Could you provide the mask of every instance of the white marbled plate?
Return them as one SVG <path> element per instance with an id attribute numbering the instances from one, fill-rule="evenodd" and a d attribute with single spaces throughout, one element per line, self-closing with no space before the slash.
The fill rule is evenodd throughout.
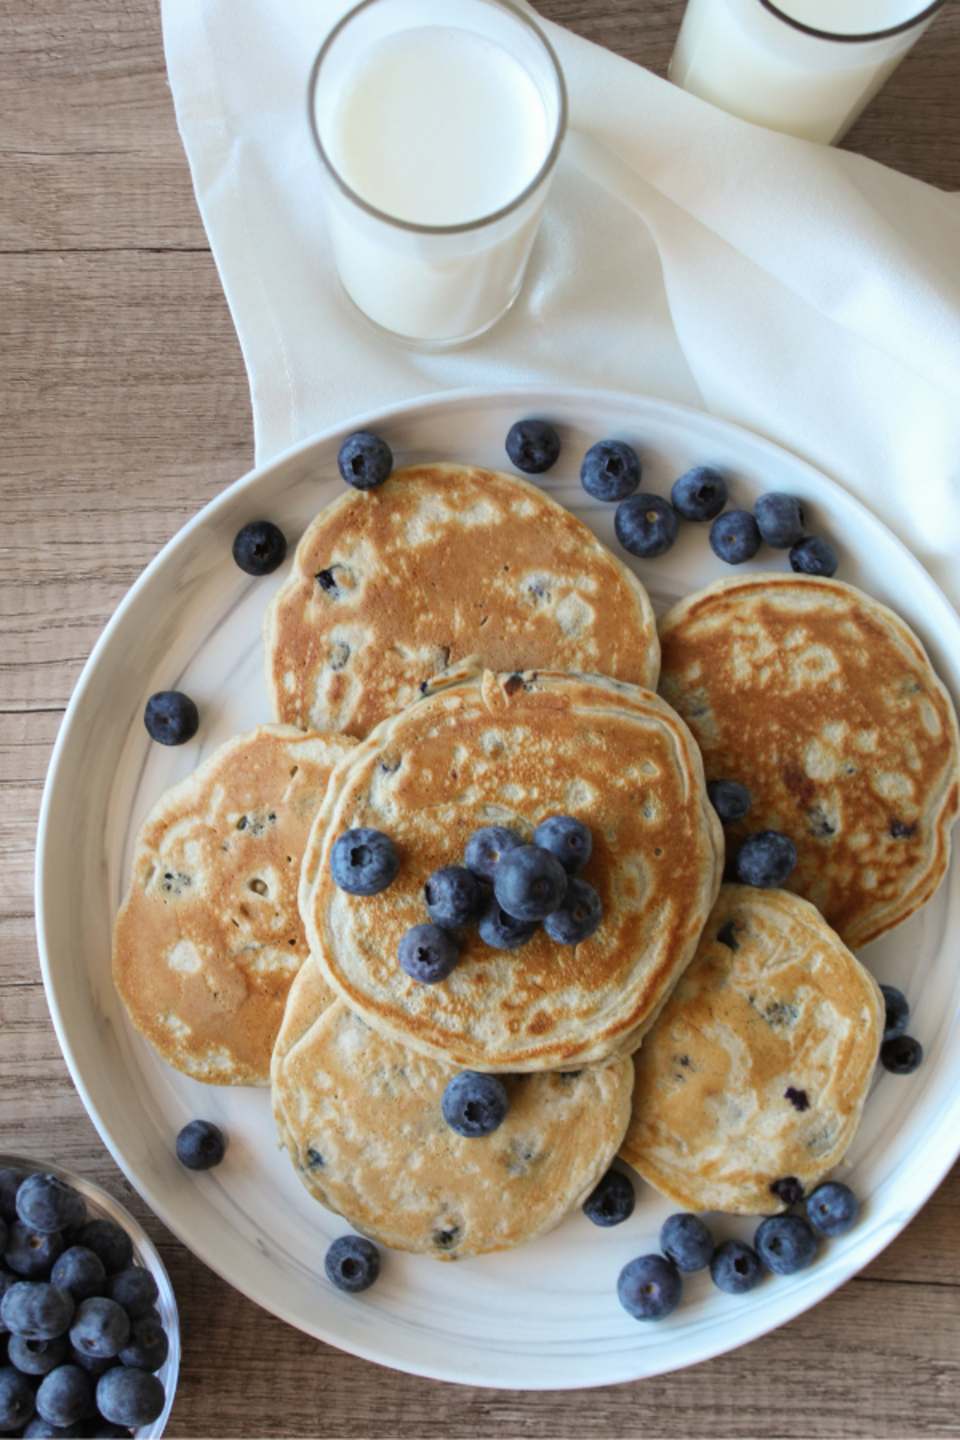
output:
<path id="1" fill-rule="evenodd" d="M 597 1229 L 578 1211 L 550 1236 L 517 1251 L 449 1264 L 387 1251 L 379 1284 L 358 1298 L 338 1293 L 323 1277 L 323 1253 L 346 1224 L 311 1201 L 277 1143 L 266 1090 L 207 1088 L 166 1067 L 130 1026 L 110 982 L 111 928 L 126 881 L 135 831 L 156 797 L 231 735 L 269 718 L 262 676 L 261 617 L 284 573 L 252 581 L 231 560 L 232 537 L 250 519 L 270 518 L 284 529 L 292 548 L 315 513 L 342 490 L 335 457 L 346 433 L 372 427 L 389 442 L 397 463 L 463 460 L 508 470 L 503 444 L 510 423 L 529 414 L 554 420 L 563 436 L 562 458 L 540 483 L 614 548 L 613 507 L 590 500 L 578 482 L 581 456 L 599 438 L 625 438 L 644 459 L 643 487 L 667 496 L 674 478 L 695 464 L 712 464 L 728 475 L 732 505 L 749 508 L 762 490 L 783 489 L 801 497 L 809 529 L 827 537 L 840 555 L 839 575 L 891 606 L 918 631 L 954 697 L 960 695 L 960 620 L 920 564 L 870 513 L 817 471 L 766 441 L 700 412 L 619 393 L 528 388 L 456 393 L 386 409 L 319 436 L 232 485 L 165 547 L 124 600 L 98 643 L 73 695 L 52 759 L 40 818 L 37 871 L 37 916 L 43 976 L 54 1024 L 78 1090 L 98 1130 L 133 1185 L 182 1241 L 237 1288 L 293 1325 L 356 1354 L 416 1374 L 473 1384 L 526 1389 L 584 1387 L 658 1374 L 731 1349 L 790 1319 L 846 1280 L 887 1244 L 933 1191 L 960 1149 L 960 873 L 956 856 L 945 884 L 921 914 L 863 954 L 878 979 L 901 986 L 914 1009 L 909 1029 L 925 1045 L 925 1065 L 912 1077 L 879 1075 L 844 1176 L 864 1202 L 860 1223 L 847 1237 L 822 1243 L 813 1267 L 790 1279 L 769 1277 L 747 1297 L 725 1296 L 702 1274 L 687 1278 L 681 1306 L 661 1324 L 636 1323 L 618 1305 L 614 1286 L 623 1263 L 657 1248 L 658 1229 L 672 1207 L 639 1181 L 635 1215 L 617 1229 Z M 730 570 L 709 550 L 707 525 L 682 524 L 678 544 L 658 561 L 632 563 L 660 609 Z M 146 697 L 163 688 L 182 688 L 198 701 L 202 725 L 194 742 L 175 750 L 150 743 L 141 720 Z M 174 1157 L 174 1138 L 187 1119 L 214 1119 L 230 1134 L 226 1161 L 205 1175 L 185 1171 Z M 751 1238 L 753 1223 L 719 1216 L 713 1225 L 717 1238 Z M 787 569 L 786 554 L 763 548 L 747 569 Z"/>

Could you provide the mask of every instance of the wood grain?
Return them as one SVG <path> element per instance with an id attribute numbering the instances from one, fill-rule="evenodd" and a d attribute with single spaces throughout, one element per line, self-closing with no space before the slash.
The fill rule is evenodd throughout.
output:
<path id="1" fill-rule="evenodd" d="M 151 0 L 0 0 L 0 597 L 0 1148 L 58 1159 L 104 1185 L 139 1216 L 163 1252 L 177 1291 L 183 1325 L 184 1361 L 171 1435 L 412 1436 L 846 1436 L 957 1435 L 960 1383 L 960 1169 L 955 1169 L 913 1223 L 866 1271 L 812 1311 L 750 1346 L 690 1370 L 641 1383 L 561 1395 L 474 1390 L 389 1373 L 295 1332 L 239 1295 L 186 1251 L 148 1212 L 103 1147 L 74 1090 L 49 1020 L 38 969 L 32 906 L 33 849 L 43 777 L 67 698 L 98 633 L 139 571 L 184 521 L 253 463 L 249 400 L 240 352 L 195 205 L 166 82 L 158 15 Z M 960 188 L 960 6 L 948 5 L 847 139 L 846 146 L 944 188 Z M 664 75 L 682 13 L 684 0 L 539 0 L 542 13 Z"/>

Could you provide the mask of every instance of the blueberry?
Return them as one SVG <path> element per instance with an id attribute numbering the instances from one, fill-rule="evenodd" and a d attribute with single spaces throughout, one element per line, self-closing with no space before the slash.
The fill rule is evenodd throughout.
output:
<path id="1" fill-rule="evenodd" d="M 497 1129 L 506 1117 L 509 1107 L 509 1099 L 504 1085 L 496 1076 L 465 1070 L 455 1075 L 447 1082 L 441 1100 L 441 1109 L 444 1120 L 456 1133 L 469 1138 L 477 1138 L 488 1135 Z"/>
<path id="2" fill-rule="evenodd" d="M 3 1258 L 9 1269 L 24 1278 L 33 1279 L 47 1276 L 54 1263 L 65 1247 L 63 1239 L 59 1232 L 44 1234 L 35 1231 L 18 1220 L 9 1227 L 8 1243 Z"/>
<path id="3" fill-rule="evenodd" d="M 92 1250 L 78 1245 L 66 1250 L 54 1264 L 51 1274 L 51 1282 L 69 1291 L 77 1303 L 102 1292 L 106 1274 L 105 1266 L 99 1257 Z"/>
<path id="4" fill-rule="evenodd" d="M 760 547 L 761 537 L 756 521 L 750 512 L 742 510 L 731 510 L 718 517 L 712 524 L 709 537 L 711 547 L 716 555 L 727 563 L 733 565 L 744 563 L 755 555 Z"/>
<path id="5" fill-rule="evenodd" d="M 885 1069 L 893 1074 L 904 1075 L 914 1072 L 922 1064 L 923 1054 L 923 1047 L 917 1040 L 907 1034 L 902 1034 L 893 1039 L 884 1041 L 880 1048 L 880 1060 Z"/>
<path id="6" fill-rule="evenodd" d="M 31 1340 L 55 1339 L 69 1329 L 74 1312 L 74 1301 L 67 1291 L 48 1282 L 16 1282 L 6 1290 L 0 1306 L 3 1322 L 10 1332 Z"/>
<path id="7" fill-rule="evenodd" d="M 674 482 L 671 493 L 672 504 L 680 516 L 691 521 L 706 521 L 715 519 L 723 509 L 728 497 L 726 481 L 720 473 L 709 467 L 695 467 Z"/>
<path id="8" fill-rule="evenodd" d="M 180 691 L 160 691 L 151 696 L 145 708 L 144 722 L 150 737 L 159 743 L 170 746 L 184 744 L 194 737 L 199 727 L 199 713 L 195 702 Z"/>
<path id="9" fill-rule="evenodd" d="M 600 441 L 588 450 L 582 463 L 580 474 L 581 482 L 589 494 L 602 501 L 615 502 L 633 494 L 639 486 L 642 473 L 641 463 L 634 449 L 623 441 Z"/>
<path id="10" fill-rule="evenodd" d="M 734 823 L 746 817 L 751 807 L 751 796 L 746 787 L 739 782 L 732 780 L 719 780 L 709 782 L 707 786 L 708 796 L 722 824 Z"/>
<path id="11" fill-rule="evenodd" d="M 130 1318 L 125 1309 L 114 1299 L 101 1296 L 84 1301 L 77 1307 L 70 1329 L 70 1340 L 74 1348 L 83 1354 L 99 1359 L 116 1356 L 128 1341 L 130 1330 Z"/>
<path id="12" fill-rule="evenodd" d="M 557 910 L 563 903 L 567 887 L 567 874 L 555 856 L 535 845 L 517 847 L 504 856 L 496 868 L 493 881 L 495 899 L 508 914 L 521 921 L 538 921 Z"/>
<path id="13" fill-rule="evenodd" d="M 16 1201 L 18 1216 L 22 1222 L 36 1232 L 51 1233 L 82 1225 L 86 1219 L 86 1206 L 82 1197 L 72 1186 L 52 1175 L 37 1172 L 28 1176 L 18 1190 Z"/>
<path id="14" fill-rule="evenodd" d="M 817 1231 L 831 1237 L 844 1234 L 854 1226 L 859 1216 L 859 1202 L 850 1188 L 839 1182 L 827 1182 L 816 1189 L 807 1200 L 806 1207 L 808 1219 Z"/>
<path id="15" fill-rule="evenodd" d="M 25 1440 L 73 1440 L 73 1437 L 84 1437 L 91 1433 L 100 1434 L 100 1431 L 90 1432 L 81 1420 L 67 1426 L 56 1426 L 35 1414 L 26 1427 L 21 1433 Z M 122 1434 L 127 1435 L 131 1432 L 123 1430 Z"/>
<path id="16" fill-rule="evenodd" d="M 509 458 L 516 468 L 527 474 L 540 474 L 551 468 L 559 456 L 561 445 L 560 438 L 555 428 L 547 422 L 534 419 L 527 419 L 512 424 L 506 439 L 506 450 Z"/>
<path id="17" fill-rule="evenodd" d="M 2 1318 L 2 1300 L 8 1289 L 13 1285 L 17 1283 L 21 1283 L 18 1276 L 12 1272 L 5 1269 L 0 1269 L 0 1337 L 7 1332 L 8 1328 Z"/>
<path id="18" fill-rule="evenodd" d="M 31 1339 L 18 1335 L 10 1335 L 8 1347 L 8 1360 L 22 1373 L 41 1377 L 66 1362 L 70 1355 L 71 1348 L 68 1336 L 64 1334 L 50 1339 Z"/>
<path id="19" fill-rule="evenodd" d="M 656 558 L 670 549 L 676 540 L 679 524 L 676 512 L 667 501 L 654 494 L 645 493 L 632 495 L 618 506 L 615 516 L 615 532 L 620 545 L 631 554 L 646 559 Z"/>
<path id="20" fill-rule="evenodd" d="M 478 928 L 481 939 L 489 946 L 499 949 L 514 949 L 528 942 L 537 931 L 537 922 L 527 922 L 519 920 L 507 913 L 497 901 L 495 896 L 491 896 L 487 902 L 479 922 Z"/>
<path id="21" fill-rule="evenodd" d="M 120 1362 L 126 1366 L 154 1372 L 161 1368 L 167 1358 L 169 1350 L 168 1336 L 156 1312 L 149 1311 L 132 1320 L 129 1340 L 119 1353 Z"/>
<path id="22" fill-rule="evenodd" d="M 734 866 L 738 880 L 742 883 L 761 888 L 775 888 L 781 886 L 790 876 L 797 864 L 797 852 L 792 840 L 781 832 L 770 830 L 759 832 L 750 836 L 741 844 L 734 857 Z"/>
<path id="23" fill-rule="evenodd" d="M 347 831 L 338 838 L 333 847 L 330 859 L 330 873 L 337 886 L 349 894 L 368 896 L 380 893 L 391 885 L 399 872 L 400 860 L 396 845 L 390 836 L 376 829 L 365 827 L 359 827 Z"/>
<path id="24" fill-rule="evenodd" d="M 105 1373 L 98 1382 L 96 1390 L 96 1404 L 101 1415 L 108 1421 L 133 1428 L 150 1425 L 162 1414 L 165 1403 L 165 1391 L 157 1376 L 141 1370 L 118 1366 Z"/>
<path id="25" fill-rule="evenodd" d="M 413 979 L 423 984 L 433 985 L 445 980 L 456 967 L 459 956 L 457 942 L 450 932 L 433 923 L 421 923 L 409 929 L 401 938 L 398 949 L 398 956 L 401 969 Z"/>
<path id="26" fill-rule="evenodd" d="M 434 924 L 445 929 L 454 929 L 474 922 L 478 919 L 484 904 L 484 896 L 478 881 L 469 868 L 458 866 L 444 866 L 434 872 L 424 886 L 424 897 L 428 913 Z"/>
<path id="27" fill-rule="evenodd" d="M 93 1393 L 91 1378 L 78 1366 L 65 1364 L 52 1371 L 42 1380 L 36 1395 L 36 1408 L 39 1415 L 51 1425 L 60 1426 L 70 1425 L 81 1419 L 89 1408 Z"/>
<path id="28" fill-rule="evenodd" d="M 520 835 L 507 827 L 494 825 L 481 828 L 472 835 L 465 847 L 465 865 L 478 880 L 492 883 L 494 870 L 504 854 L 524 843 Z"/>
<path id="29" fill-rule="evenodd" d="M 732 1294 L 741 1294 L 752 1290 L 762 1278 L 763 1270 L 758 1256 L 752 1248 L 736 1240 L 727 1240 L 717 1246 L 710 1262 L 710 1275 L 715 1285 L 724 1292 Z"/>
<path id="30" fill-rule="evenodd" d="M 338 468 L 343 479 L 357 490 L 365 491 L 379 487 L 389 478 L 393 464 L 393 457 L 389 447 L 381 438 L 369 432 L 360 431 L 350 435 L 341 445 L 338 455 Z"/>
<path id="31" fill-rule="evenodd" d="M 632 1183 L 626 1175 L 619 1171 L 610 1169 L 601 1179 L 582 1206 L 583 1212 L 595 1225 L 606 1228 L 614 1226 L 628 1220 L 635 1207 L 635 1191 Z"/>
<path id="32" fill-rule="evenodd" d="M 617 1293 L 621 1304 L 633 1318 L 640 1320 L 661 1320 L 673 1312 L 680 1300 L 682 1292 L 682 1282 L 676 1267 L 660 1255 L 653 1254 L 635 1258 L 621 1270 L 617 1284 Z"/>
<path id="33" fill-rule="evenodd" d="M 754 1247 L 762 1263 L 773 1272 L 780 1275 L 790 1275 L 810 1265 L 816 1255 L 816 1237 L 809 1223 L 801 1216 L 785 1214 L 767 1218 L 761 1222 L 754 1236 Z"/>
<path id="34" fill-rule="evenodd" d="M 83 1428 L 82 1432 L 87 1440 L 130 1440 L 134 1433 L 130 1427 L 117 1424 L 99 1417 Z"/>
<path id="35" fill-rule="evenodd" d="M 108 1370 L 117 1364 L 118 1357 L 113 1356 L 107 1357 L 99 1357 L 86 1354 L 71 1346 L 69 1358 L 70 1362 L 79 1366 L 89 1374 L 97 1378 Z"/>
<path id="36" fill-rule="evenodd" d="M 129 1236 L 121 1226 L 110 1220 L 97 1219 L 89 1222 L 80 1230 L 76 1238 L 76 1243 L 90 1250 L 100 1258 L 108 1274 L 128 1267 L 133 1261 L 133 1246 Z"/>
<path id="37" fill-rule="evenodd" d="M 29 1379 L 11 1366 L 0 1367 L 0 1431 L 7 1432 L 19 1429 L 33 1415 L 35 1408 L 34 1391 Z"/>
<path id="38" fill-rule="evenodd" d="M 325 1256 L 324 1266 L 326 1275 L 336 1287 L 349 1293 L 358 1293 L 372 1286 L 379 1276 L 380 1264 L 380 1253 L 376 1246 L 367 1239 L 352 1235 L 341 1236 L 331 1244 Z"/>
<path id="39" fill-rule="evenodd" d="M 803 537 L 803 514 L 799 500 L 792 496 L 781 492 L 768 492 L 759 496 L 754 506 L 754 515 L 762 539 L 773 548 L 785 549 L 795 545 Z"/>
<path id="40" fill-rule="evenodd" d="M 1 1167 L 0 1172 L 0 1216 L 7 1225 L 18 1218 L 16 1207 L 16 1194 L 21 1184 L 27 1177 L 30 1172 L 14 1167 Z"/>
<path id="41" fill-rule="evenodd" d="M 804 1198 L 805 1191 L 803 1185 L 796 1176 L 787 1176 L 776 1180 L 770 1184 L 769 1189 L 774 1194 L 786 1205 L 792 1205 L 799 1204 Z"/>
<path id="42" fill-rule="evenodd" d="M 568 875 L 576 874 L 587 864 L 592 853 L 593 843 L 591 832 L 585 824 L 574 817 L 567 815 L 555 815 L 542 822 L 535 831 L 533 841 L 535 845 L 550 852 L 560 863 Z"/>
<path id="43" fill-rule="evenodd" d="M 182 1128 L 177 1137 L 176 1144 L 177 1158 L 186 1168 L 197 1171 L 210 1169 L 220 1164 L 224 1158 L 226 1147 L 226 1140 L 221 1129 L 213 1123 L 205 1120 L 193 1120 Z M 121 1273 L 129 1273 L 129 1266 Z"/>
<path id="44" fill-rule="evenodd" d="M 897 988 L 881 984 L 880 988 L 885 1002 L 885 1019 L 882 1040 L 886 1041 L 896 1039 L 904 1033 L 910 1016 L 910 1007 L 904 994 Z"/>
<path id="45" fill-rule="evenodd" d="M 835 553 L 829 544 L 818 536 L 807 536 L 792 547 L 789 553 L 790 563 L 793 571 L 821 577 L 832 577 L 838 568 L 838 561 Z"/>
<path id="46" fill-rule="evenodd" d="M 577 945 L 594 934 L 602 921 L 602 908 L 600 896 L 592 885 L 577 876 L 570 876 L 567 880 L 565 897 L 560 907 L 543 919 L 543 928 L 551 940 L 562 945 Z"/>
<path id="47" fill-rule="evenodd" d="M 124 1309 L 130 1319 L 134 1319 L 149 1310 L 158 1298 L 158 1288 L 156 1280 L 149 1270 L 141 1266 L 132 1266 L 126 1270 L 107 1277 L 104 1288 L 104 1295 Z"/>
<path id="48" fill-rule="evenodd" d="M 284 534 L 276 525 L 268 521 L 253 521 L 244 526 L 237 534 L 233 542 L 232 551 L 233 559 L 242 571 L 254 576 L 262 576 L 273 572 L 282 564 L 286 556 L 287 544 Z"/>
<path id="49" fill-rule="evenodd" d="M 711 1232 L 697 1215 L 685 1212 L 671 1215 L 662 1226 L 659 1239 L 660 1247 L 666 1257 L 670 1260 L 683 1272 L 693 1272 L 701 1270 L 709 1264 L 714 1253 L 714 1242 Z"/>

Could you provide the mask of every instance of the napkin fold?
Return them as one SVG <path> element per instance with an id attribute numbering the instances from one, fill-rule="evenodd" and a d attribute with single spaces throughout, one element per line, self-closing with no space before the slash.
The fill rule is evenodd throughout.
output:
<path id="1" fill-rule="evenodd" d="M 310 66 L 326 34 L 350 6 L 347 0 L 161 0 L 164 42 L 174 102 L 198 201 L 249 372 L 258 464 L 324 427 L 381 405 L 456 388 L 526 383 L 582 385 L 644 393 L 702 408 L 761 433 L 816 465 L 863 500 L 911 547 L 960 609 L 960 200 L 948 194 L 859 156 L 770 132 L 720 111 L 634 64 L 541 19 L 567 76 L 571 127 L 521 294 L 510 313 L 484 337 L 458 350 L 427 355 L 377 339 L 340 290 L 326 229 L 305 102 Z"/>

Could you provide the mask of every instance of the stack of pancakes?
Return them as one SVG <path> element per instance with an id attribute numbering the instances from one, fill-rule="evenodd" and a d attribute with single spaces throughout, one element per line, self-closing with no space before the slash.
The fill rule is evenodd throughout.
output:
<path id="1" fill-rule="evenodd" d="M 270 1084 L 279 1134 L 309 1192 L 374 1240 L 448 1260 L 517 1245 L 551 1229 L 588 1195 L 617 1153 L 684 1208 L 772 1214 L 786 1205 L 777 1183 L 788 1176 L 809 1189 L 842 1158 L 859 1121 L 883 1026 L 878 986 L 849 951 L 909 916 L 943 878 L 958 801 L 957 727 L 951 704 L 917 640 L 890 612 L 840 583 L 768 574 L 711 587 L 669 611 L 657 633 L 644 587 L 577 519 L 526 481 L 489 471 L 434 464 L 397 472 L 375 492 L 347 492 L 313 521 L 265 618 L 266 677 L 274 723 L 230 741 L 154 807 L 139 836 L 131 887 L 115 926 L 114 979 L 133 1022 L 170 1064 L 207 1083 Z M 467 839 L 485 824 L 508 825 L 529 842 L 540 821 L 571 813 L 590 828 L 594 850 L 583 876 L 600 892 L 604 920 L 588 941 L 562 948 L 541 932 L 511 952 L 488 948 L 472 926 L 458 933 L 458 967 L 438 985 L 416 983 L 397 964 L 399 938 L 426 917 L 422 886 L 439 866 L 462 864 Z M 786 829 L 801 855 L 790 893 L 723 886 L 724 837 L 705 790 L 710 778 L 740 778 L 755 797 L 746 830 Z M 401 856 L 398 879 L 378 896 L 351 896 L 332 883 L 328 856 L 339 834 L 366 825 L 390 834 Z M 501 1074 L 511 1099 L 506 1122 L 484 1139 L 464 1139 L 443 1122 L 439 1101 L 449 1077 L 463 1068 Z"/>

